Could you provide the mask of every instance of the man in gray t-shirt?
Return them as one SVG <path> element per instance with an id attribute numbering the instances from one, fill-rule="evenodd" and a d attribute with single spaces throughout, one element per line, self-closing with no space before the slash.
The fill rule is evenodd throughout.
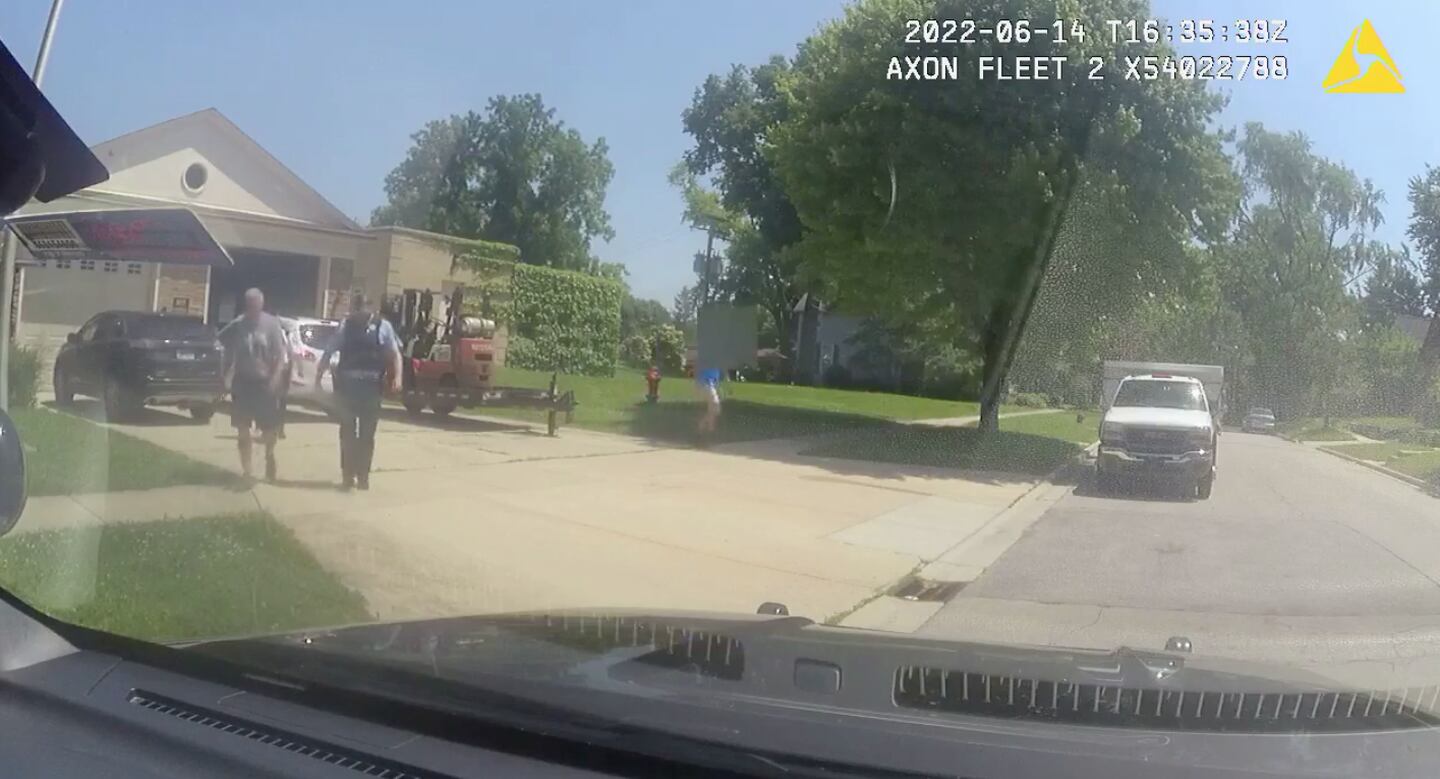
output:
<path id="1" fill-rule="evenodd" d="M 289 358 L 289 350 L 279 319 L 263 311 L 264 297 L 260 290 L 252 288 L 245 293 L 245 313 L 222 330 L 219 339 L 224 349 L 224 372 L 226 388 L 231 397 L 231 420 L 236 429 L 242 470 L 247 480 L 252 474 L 252 446 L 250 432 L 252 426 L 259 429 L 266 452 L 266 480 L 273 482 L 276 478 L 275 441 L 284 413 L 279 401 Z"/>

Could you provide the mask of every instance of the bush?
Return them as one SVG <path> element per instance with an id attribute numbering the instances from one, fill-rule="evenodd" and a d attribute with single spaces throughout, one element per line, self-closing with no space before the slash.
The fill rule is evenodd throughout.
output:
<path id="1" fill-rule="evenodd" d="M 1049 397 L 1043 393 L 1020 392 L 1014 393 L 1009 402 L 1017 406 L 1031 408 L 1047 408 L 1050 404 Z"/>
<path id="2" fill-rule="evenodd" d="M 973 357 L 952 346 L 942 346 L 931 351 L 924 356 L 922 377 L 918 393 L 924 396 L 953 400 L 962 399 L 972 399 L 978 396 L 980 389 L 980 363 Z"/>
<path id="3" fill-rule="evenodd" d="M 621 346 L 621 359 L 626 365 L 637 368 L 648 369 L 655 354 L 655 349 L 658 341 L 659 366 L 663 374 L 674 376 L 682 375 L 686 349 L 685 336 L 681 330 L 671 325 L 661 325 L 644 334 L 634 334 L 625 339 Z"/>
<path id="4" fill-rule="evenodd" d="M 12 408 L 26 408 L 34 406 L 36 401 L 42 364 L 41 353 L 38 349 L 12 344 L 10 349 L 8 369 L 9 395 L 9 402 Z"/>
<path id="5" fill-rule="evenodd" d="M 637 368 L 648 368 L 652 352 L 652 339 L 646 335 L 634 334 L 624 339 L 621 345 L 620 354 L 620 360 L 627 366 Z"/>
<path id="6" fill-rule="evenodd" d="M 843 365 L 833 363 L 825 368 L 822 379 L 824 386 L 841 389 L 851 388 L 852 384 L 852 378 L 850 370 Z"/>

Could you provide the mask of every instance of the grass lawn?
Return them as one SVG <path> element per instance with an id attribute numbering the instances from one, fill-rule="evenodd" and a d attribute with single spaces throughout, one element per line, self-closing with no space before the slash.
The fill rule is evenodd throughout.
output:
<path id="1" fill-rule="evenodd" d="M 344 587 L 320 566 L 284 526 L 262 513 L 35 532 L 0 539 L 0 583 L 33 605 L 62 620 L 148 640 L 165 641 L 215 637 L 350 623 L 369 619 L 362 596 Z M 93 592 L 84 585 L 93 577 Z"/>
<path id="2" fill-rule="evenodd" d="M 1329 447 L 1324 447 L 1328 450 L 1339 452 L 1356 458 L 1380 462 L 1384 462 L 1399 455 L 1400 451 L 1410 448 L 1403 444 L 1390 442 L 1371 444 L 1359 444 Z"/>
<path id="3" fill-rule="evenodd" d="M 1432 450 L 1422 453 L 1404 455 L 1387 462 L 1387 466 L 1406 474 L 1424 479 L 1434 480 L 1440 473 L 1440 450 Z"/>
<path id="4" fill-rule="evenodd" d="M 1088 445 L 1098 440 L 1100 413 L 1096 411 L 1061 410 L 1052 413 L 1034 414 L 1008 419 L 1001 416 L 1000 427 L 1002 433 L 1024 434 L 1047 437 L 1084 445 Z"/>
<path id="5" fill-rule="evenodd" d="M 1346 425 L 1367 425 L 1388 428 L 1406 429 L 1419 427 L 1419 423 L 1415 420 L 1408 417 L 1387 416 L 1348 418 L 1340 422 Z"/>
<path id="6" fill-rule="evenodd" d="M 1418 445 L 1393 442 L 1372 444 L 1360 444 L 1344 446 L 1326 447 L 1330 450 L 1343 453 L 1353 457 L 1382 463 L 1390 468 L 1403 473 L 1425 479 L 1430 479 L 1440 473 L 1440 449 L 1434 449 Z"/>
<path id="7" fill-rule="evenodd" d="M 880 393 L 752 383 L 725 383 L 723 393 L 723 412 L 715 440 L 719 443 L 806 435 L 880 424 L 888 420 L 969 416 L 978 413 L 978 404 Z M 662 380 L 658 404 L 644 403 L 646 384 L 643 372 L 623 368 L 613 377 L 560 376 L 560 389 L 574 391 L 578 402 L 573 421 L 576 426 L 606 432 L 630 434 L 671 441 L 693 441 L 702 406 L 689 379 L 670 376 Z M 497 385 L 541 388 L 549 385 L 550 373 L 505 367 L 497 374 Z M 544 416 L 533 410 L 496 408 L 475 410 L 482 414 L 538 421 Z"/>
<path id="8" fill-rule="evenodd" d="M 1335 441 L 1349 441 L 1354 440 L 1354 436 L 1351 432 L 1336 425 L 1333 419 L 1331 427 L 1326 427 L 1322 419 L 1318 418 L 1297 418 L 1277 422 L 1275 429 L 1277 433 L 1296 440 L 1324 442 Z"/>
<path id="9" fill-rule="evenodd" d="M 16 409 L 11 413 L 26 447 L 29 495 L 35 496 L 79 494 L 191 484 L 232 485 L 238 477 L 231 473 L 73 415 L 41 409 Z"/>

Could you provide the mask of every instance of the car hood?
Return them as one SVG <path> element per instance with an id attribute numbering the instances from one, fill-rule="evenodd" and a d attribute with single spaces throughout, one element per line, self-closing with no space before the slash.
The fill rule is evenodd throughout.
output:
<path id="1" fill-rule="evenodd" d="M 484 733 L 486 725 L 652 755 L 749 775 L 949 775 L 961 764 L 971 776 L 1050 775 L 1145 776 L 1192 773 L 1195 765 L 1236 776 L 1299 772 L 1344 776 L 1374 774 L 1373 755 L 1396 755 L 1409 760 L 1392 774 L 1429 775 L 1440 744 L 1431 690 L 1349 691 L 1301 671 L 1122 648 L 1111 651 L 1005 646 L 821 626 L 798 617 L 624 610 L 601 610 L 482 616 L 383 624 L 193 644 L 186 649 L 238 664 L 248 680 L 298 695 L 348 701 L 402 724 L 459 717 L 451 732 Z M 1239 733 L 1270 734 L 1281 738 L 1235 739 Z"/>
<path id="2" fill-rule="evenodd" d="M 1104 421 L 1124 425 L 1171 429 L 1185 429 L 1208 428 L 1213 424 L 1210 416 L 1206 411 L 1151 407 L 1112 407 L 1104 414 Z"/>

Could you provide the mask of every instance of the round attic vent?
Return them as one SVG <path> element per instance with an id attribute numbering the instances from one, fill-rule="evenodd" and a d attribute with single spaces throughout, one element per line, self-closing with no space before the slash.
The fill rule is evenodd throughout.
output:
<path id="1" fill-rule="evenodd" d="M 182 179 L 182 184 L 187 191 L 193 194 L 199 193 L 204 187 L 208 179 L 208 171 L 205 165 L 197 162 L 190 165 L 185 169 Z"/>

